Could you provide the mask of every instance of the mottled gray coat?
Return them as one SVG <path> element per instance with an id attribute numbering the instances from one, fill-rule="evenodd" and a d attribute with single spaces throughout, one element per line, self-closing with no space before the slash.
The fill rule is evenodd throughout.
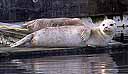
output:
<path id="1" fill-rule="evenodd" d="M 38 19 L 27 22 L 24 24 L 24 27 L 28 29 L 33 32 L 37 31 L 43 28 L 49 27 L 53 27 L 66 26 L 70 26 L 68 25 L 73 26 L 78 25 L 76 26 L 81 25 L 82 25 L 82 21 L 78 18 L 53 18 L 49 19 L 45 18 L 41 18 L 43 19 Z"/>
<path id="2" fill-rule="evenodd" d="M 92 28 L 85 26 L 69 26 L 53 27 L 48 27 L 40 30 L 28 35 L 19 41 L 12 45 L 11 46 L 11 47 L 22 46 L 20 45 L 31 47 L 84 47 L 88 45 L 103 46 L 107 46 L 108 44 L 112 39 L 115 33 L 116 28 L 115 23 L 113 20 L 109 19 L 105 20 L 100 24 L 100 26 Z"/>

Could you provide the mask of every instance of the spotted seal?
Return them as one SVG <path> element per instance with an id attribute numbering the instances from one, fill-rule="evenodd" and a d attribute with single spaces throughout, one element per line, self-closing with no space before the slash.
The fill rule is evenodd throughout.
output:
<path id="1" fill-rule="evenodd" d="M 80 25 L 82 24 L 82 21 L 78 18 L 41 18 L 43 19 L 38 19 L 27 22 L 24 24 L 23 23 L 24 27 L 25 28 L 26 28 L 33 32 L 36 31 L 37 31 L 43 28 L 49 27 L 53 27 L 66 26 L 71 25 L 69 26 Z"/>
<path id="2" fill-rule="evenodd" d="M 29 47 L 84 47 L 89 45 L 102 46 L 107 46 L 108 44 L 112 39 L 115 33 L 116 29 L 116 25 L 115 21 L 110 19 L 107 19 L 103 21 L 102 22 L 99 26 L 95 27 L 91 28 L 93 27 L 83 26 L 69 26 L 53 27 L 48 27 L 32 33 L 28 35 L 22 39 L 15 43 L 9 46 L 14 47 L 21 46 L 25 46 L 25 45 Z"/>

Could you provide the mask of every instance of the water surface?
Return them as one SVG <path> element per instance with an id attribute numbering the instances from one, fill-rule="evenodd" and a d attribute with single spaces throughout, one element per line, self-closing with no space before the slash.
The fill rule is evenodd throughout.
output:
<path id="1" fill-rule="evenodd" d="M 36 58 L 28 59 L 10 59 L 2 60 L 0 63 L 0 74 L 127 74 L 128 72 L 127 68 L 128 70 L 127 52 L 123 53 L 119 53 L 111 54 L 112 55 L 105 53 L 107 54 L 99 54 L 81 55 L 77 55 L 59 56 L 52 56 Z"/>

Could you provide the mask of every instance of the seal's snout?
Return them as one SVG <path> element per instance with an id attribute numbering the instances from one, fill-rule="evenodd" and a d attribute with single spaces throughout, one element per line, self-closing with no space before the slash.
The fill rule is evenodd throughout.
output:
<path id="1" fill-rule="evenodd" d="M 107 31 L 111 30 L 111 28 L 107 27 L 105 27 L 104 30 Z"/>
<path id="2" fill-rule="evenodd" d="M 109 27 L 104 27 L 107 28 Z"/>
<path id="3" fill-rule="evenodd" d="M 104 28 L 104 30 L 102 31 L 107 32 L 112 32 L 112 29 L 110 28 Z"/>

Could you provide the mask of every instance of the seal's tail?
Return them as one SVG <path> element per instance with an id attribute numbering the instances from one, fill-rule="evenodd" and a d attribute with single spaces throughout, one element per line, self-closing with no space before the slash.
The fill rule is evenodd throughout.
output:
<path id="1" fill-rule="evenodd" d="M 26 36 L 20 40 L 13 44 L 10 44 L 10 47 L 16 47 L 24 44 L 25 43 L 29 42 L 32 38 L 33 36 L 34 35 L 30 34 Z"/>

